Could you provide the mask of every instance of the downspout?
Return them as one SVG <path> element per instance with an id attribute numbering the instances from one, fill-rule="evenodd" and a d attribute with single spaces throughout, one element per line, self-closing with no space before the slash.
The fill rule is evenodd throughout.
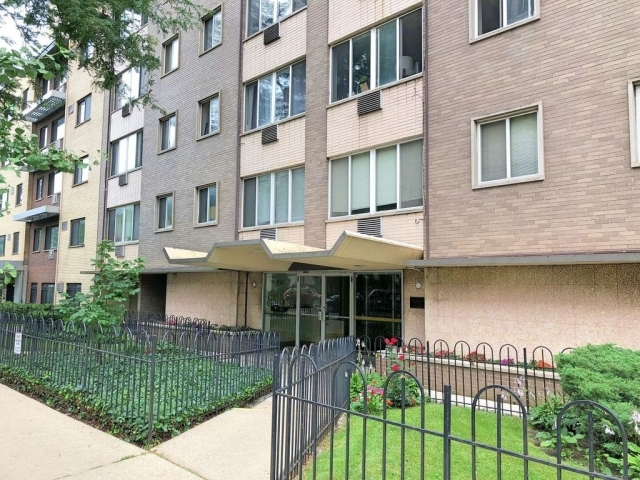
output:
<path id="1" fill-rule="evenodd" d="M 235 222 L 234 239 L 239 241 L 239 235 L 240 221 L 239 221 L 242 190 L 242 180 L 240 176 L 241 152 L 241 143 L 242 125 L 243 85 L 242 81 L 243 73 L 243 50 L 244 30 L 246 11 L 246 2 L 241 2 L 241 24 L 239 30 L 239 50 L 238 84 L 237 111 L 237 129 L 236 140 L 237 144 L 236 161 L 236 190 L 235 213 Z"/>
<path id="2" fill-rule="evenodd" d="M 429 88 L 428 41 L 428 1 L 423 2 L 423 29 L 424 33 L 423 62 L 424 71 L 423 80 L 423 146 L 424 168 L 423 186 L 424 204 L 423 214 L 424 232 L 424 259 L 428 259 L 430 255 L 430 246 L 429 241 L 430 233 L 429 229 L 430 225 L 429 218 L 429 108 Z"/>
<path id="3" fill-rule="evenodd" d="M 248 316 L 247 312 L 248 306 L 248 284 L 249 286 L 248 277 L 248 271 L 246 271 L 245 274 L 245 288 L 244 309 L 244 327 L 247 327 L 247 320 Z"/>

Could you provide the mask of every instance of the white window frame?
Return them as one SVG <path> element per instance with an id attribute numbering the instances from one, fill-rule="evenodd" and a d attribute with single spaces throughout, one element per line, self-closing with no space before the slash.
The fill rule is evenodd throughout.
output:
<path id="1" fill-rule="evenodd" d="M 422 179 L 423 185 L 423 191 L 422 206 L 416 206 L 401 208 L 401 187 L 400 182 L 401 176 L 400 172 L 401 162 L 401 146 L 414 141 L 421 140 L 419 137 L 393 145 L 388 145 L 387 147 L 396 146 L 396 209 L 381 210 L 377 210 L 376 188 L 377 172 L 377 150 L 387 148 L 384 146 L 378 147 L 368 150 L 357 152 L 350 155 L 335 157 L 330 159 L 329 171 L 328 192 L 328 218 L 331 220 L 345 220 L 351 218 L 375 215 L 376 216 L 417 211 L 422 211 L 424 208 L 424 174 Z M 352 191 L 352 157 L 369 151 L 369 163 L 370 207 L 370 212 L 351 214 Z M 347 215 L 336 216 L 332 216 L 332 177 L 333 161 L 348 158 L 348 182 L 347 205 Z M 422 164 L 424 170 L 424 158 L 422 158 Z"/>
<path id="2" fill-rule="evenodd" d="M 87 167 L 81 167 L 77 164 L 74 169 L 73 182 L 73 186 L 79 185 L 88 182 L 89 164 L 88 157 L 81 158 L 79 163 Z M 76 182 L 78 171 L 79 173 L 79 182 Z"/>
<path id="3" fill-rule="evenodd" d="M 118 75 L 118 84 L 114 96 L 114 104 L 113 111 L 116 111 L 140 97 L 146 92 L 146 84 L 147 72 L 141 67 L 130 67 Z M 133 86 L 134 80 L 137 80 L 136 88 L 134 91 Z M 124 96 L 120 96 L 121 92 Z M 134 95 L 131 94 L 133 91 Z"/>
<path id="4" fill-rule="evenodd" d="M 141 129 L 118 139 L 110 144 L 110 153 L 109 158 L 111 164 L 109 170 L 109 177 L 115 177 L 134 170 L 141 168 L 142 158 L 142 150 L 138 147 L 137 140 L 137 135 L 142 133 Z M 132 138 L 134 138 L 136 143 L 135 154 L 132 161 L 129 154 L 131 150 L 127 145 L 127 152 L 126 165 L 124 169 L 120 169 L 120 165 L 122 165 L 122 160 L 118 149 L 117 167 L 118 167 L 115 173 L 113 173 L 113 152 L 116 144 L 119 147 L 120 142 L 126 141 L 128 145 Z M 138 150 L 140 152 L 139 165 L 137 165 L 138 161 Z M 143 135 L 141 135 L 141 141 L 143 141 Z"/>
<path id="5" fill-rule="evenodd" d="M 223 15 L 223 10 L 222 6 L 218 6 L 210 13 L 201 18 L 200 39 L 200 53 L 201 55 L 210 51 L 214 49 L 223 43 L 223 35 L 224 30 Z M 210 47 L 206 48 L 205 46 L 206 34 L 206 22 L 213 18 L 212 25 L 212 40 L 213 38 L 213 31 L 215 31 L 215 16 L 219 16 L 221 25 L 220 40 L 218 43 L 213 43 Z"/>
<path id="6" fill-rule="evenodd" d="M 329 74 L 330 78 L 329 99 L 330 104 L 342 102 L 377 89 L 383 88 L 387 88 L 399 82 L 406 81 L 420 76 L 424 74 L 424 24 L 422 27 L 421 42 L 422 58 L 421 57 L 422 68 L 421 72 L 410 75 L 401 79 L 401 50 L 400 22 L 402 18 L 415 12 L 422 9 L 422 7 L 405 13 L 391 20 L 386 21 L 369 30 L 360 33 L 331 46 L 329 57 L 329 63 L 330 69 Z M 392 22 L 396 22 L 396 71 L 397 77 L 395 81 L 387 83 L 383 85 L 378 85 L 378 63 L 377 41 L 378 29 Z M 367 91 L 356 94 L 352 94 L 353 78 L 353 47 L 352 43 L 354 39 L 366 33 L 370 34 L 370 84 Z M 349 43 L 349 95 L 342 99 L 333 101 L 333 49 L 347 42 Z"/>
<path id="7" fill-rule="evenodd" d="M 77 102 L 77 121 L 76 126 L 80 125 L 90 120 L 91 118 L 91 110 L 92 96 L 93 95 L 89 94 Z M 87 117 L 87 103 L 89 106 L 89 112 Z"/>
<path id="8" fill-rule="evenodd" d="M 159 119 L 158 138 L 158 142 L 157 146 L 158 150 L 158 154 L 173 150 L 177 147 L 177 127 L 177 111 L 165 116 Z M 165 123 L 170 121 L 172 118 L 175 119 L 174 136 L 172 145 L 169 143 L 167 148 L 163 149 L 162 146 L 163 141 L 164 127 Z"/>
<path id="9" fill-rule="evenodd" d="M 122 230 L 123 236 L 126 231 L 126 224 L 130 217 L 127 214 L 127 208 L 132 207 L 130 216 L 132 224 L 132 237 L 134 236 L 135 214 L 135 209 L 136 205 L 140 206 L 139 202 L 123 205 L 115 207 L 109 209 L 107 213 L 107 238 L 109 234 L 109 217 L 112 213 L 116 215 L 117 210 L 123 209 L 124 210 Z M 138 243 L 140 235 L 140 223 L 138 226 L 138 239 L 126 240 L 118 241 L 115 237 L 117 229 L 115 225 L 115 219 L 114 221 L 114 237 L 113 241 L 115 245 L 122 245 Z M 138 215 L 141 216 L 141 211 Z"/>
<path id="10" fill-rule="evenodd" d="M 167 75 L 179 69 L 180 65 L 180 35 L 176 34 L 163 42 L 162 47 L 162 77 Z M 167 50 L 172 49 L 171 56 L 171 65 L 167 65 L 166 60 Z"/>
<path id="11" fill-rule="evenodd" d="M 541 102 L 513 110 L 502 112 L 486 117 L 474 118 L 471 122 L 471 131 L 472 173 L 472 189 L 478 189 L 483 188 L 544 180 L 545 176 L 544 163 L 544 155 L 543 110 Z M 503 179 L 482 182 L 480 177 L 481 171 L 481 136 L 480 131 L 481 125 L 528 114 L 537 112 L 537 132 L 538 136 L 537 140 L 538 152 L 538 174 L 515 177 L 510 177 L 510 161 L 509 122 L 507 122 L 506 142 L 507 154 L 507 178 Z"/>
<path id="12" fill-rule="evenodd" d="M 175 211 L 175 197 L 174 192 L 168 193 L 156 196 L 156 203 L 155 226 L 155 231 L 158 232 L 170 231 L 173 230 Z M 160 214 L 160 203 L 161 199 L 165 199 L 171 197 L 172 202 L 171 214 L 169 218 L 166 214 L 166 206 L 165 209 L 165 227 L 159 228 Z"/>
<path id="13" fill-rule="evenodd" d="M 262 0 L 258 0 L 259 5 L 258 9 L 260 13 L 258 21 L 258 30 L 254 32 L 249 32 L 249 10 L 250 12 L 249 4 L 251 0 L 247 0 L 247 9 L 246 30 L 246 37 L 248 38 L 258 34 L 271 26 L 294 14 L 307 8 L 308 0 L 306 0 L 306 4 L 294 11 L 293 6 L 294 0 L 290 0 L 290 7 L 284 15 L 280 16 L 279 11 L 279 0 L 273 0 L 274 4 L 274 11 L 273 22 L 262 28 L 262 17 L 261 19 L 262 11 L 261 4 Z"/>
<path id="14" fill-rule="evenodd" d="M 630 141 L 631 163 L 632 168 L 640 167 L 640 78 L 629 80 L 628 85 L 629 117 L 630 131 Z"/>
<path id="15" fill-rule="evenodd" d="M 305 61 L 305 86 L 306 84 L 306 58 L 305 58 L 282 67 L 258 78 L 244 84 L 244 107 L 243 111 L 244 129 L 244 133 L 262 129 L 268 126 L 286 121 L 306 114 L 306 85 L 305 88 L 305 111 L 291 115 L 292 104 L 293 86 L 292 80 L 293 76 L 293 67 Z M 290 81 L 289 88 L 288 113 L 286 117 L 277 120 L 275 119 L 276 109 L 276 90 L 275 85 L 278 72 L 286 68 L 289 68 L 289 77 Z M 258 124 L 260 116 L 260 108 L 259 81 L 268 77 L 271 77 L 271 117 L 269 122 L 263 125 Z M 247 128 L 246 108 L 247 106 L 247 89 L 250 84 L 257 83 L 258 94 L 256 104 L 256 119 L 257 117 L 256 127 L 252 128 Z"/>
<path id="16" fill-rule="evenodd" d="M 7 189 L 1 193 L 0 196 L 0 211 L 7 211 L 9 208 L 9 190 Z"/>
<path id="17" fill-rule="evenodd" d="M 292 221 L 293 177 L 293 171 L 302 168 L 305 172 L 305 183 L 306 181 L 306 167 L 303 165 L 283 170 L 251 176 L 242 179 L 242 219 L 241 225 L 243 230 L 250 230 L 268 228 L 272 226 L 295 225 L 299 225 L 304 224 L 305 219 Z M 259 196 L 256 190 L 255 214 L 256 225 L 245 227 L 244 220 L 245 181 L 256 178 L 256 188 L 257 190 L 257 178 L 270 174 L 270 219 L 269 224 L 258 225 L 258 218 Z M 284 172 L 288 172 L 288 217 L 286 222 L 275 223 L 276 197 L 276 174 Z"/>
<path id="18" fill-rule="evenodd" d="M 219 182 L 213 182 L 211 183 L 202 185 L 195 187 L 194 214 L 194 226 L 199 227 L 217 225 L 220 214 L 219 191 Z M 211 187 L 216 187 L 216 219 L 205 222 L 199 222 L 199 192 L 204 189 L 208 189 Z M 208 194 L 206 198 L 209 198 Z M 208 206 L 208 210 L 211 208 Z"/>
<path id="19" fill-rule="evenodd" d="M 221 114 L 221 107 L 220 92 L 216 92 L 216 93 L 208 97 L 203 99 L 198 102 L 198 107 L 196 123 L 197 127 L 197 132 L 196 132 L 198 140 L 212 136 L 220 133 L 221 128 L 220 124 Z M 204 135 L 201 134 L 202 130 L 202 110 L 204 102 L 209 102 L 217 97 L 218 100 L 218 128 L 216 131 L 212 131 Z"/>
<path id="20" fill-rule="evenodd" d="M 531 16 L 517 22 L 511 24 L 507 24 L 507 17 L 505 13 L 501 19 L 501 27 L 485 34 L 479 34 L 478 9 L 478 0 L 469 0 L 469 10 L 471 13 L 469 16 L 470 21 L 469 30 L 469 39 L 470 43 L 484 39 L 504 32 L 509 30 L 540 19 L 540 0 L 528 0 L 534 7 L 534 15 Z M 507 12 L 507 0 L 501 0 L 502 4 L 502 11 Z"/>

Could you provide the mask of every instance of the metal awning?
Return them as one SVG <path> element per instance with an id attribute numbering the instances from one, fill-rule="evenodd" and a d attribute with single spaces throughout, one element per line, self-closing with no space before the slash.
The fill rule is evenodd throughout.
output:
<path id="1" fill-rule="evenodd" d="M 43 97 L 23 111 L 23 115 L 27 121 L 36 123 L 50 115 L 57 110 L 65 105 L 66 99 L 66 93 L 62 87 L 60 90 L 52 90 L 46 93 Z"/>
<path id="2" fill-rule="evenodd" d="M 229 270 L 260 272 L 268 271 L 279 272 L 310 269 L 375 270 L 384 270 L 403 269 L 407 261 L 420 259 L 424 253 L 421 247 L 373 237 L 344 230 L 331 249 L 323 249 L 296 244 L 265 239 L 233 241 L 216 243 L 208 253 L 196 251 L 165 247 L 164 251 L 169 263 Z"/>
<path id="3" fill-rule="evenodd" d="M 45 205 L 40 207 L 34 208 L 21 213 L 16 214 L 12 217 L 14 221 L 20 221 L 29 223 L 46 219 L 53 217 L 59 216 L 60 212 L 60 207 L 52 205 Z"/>

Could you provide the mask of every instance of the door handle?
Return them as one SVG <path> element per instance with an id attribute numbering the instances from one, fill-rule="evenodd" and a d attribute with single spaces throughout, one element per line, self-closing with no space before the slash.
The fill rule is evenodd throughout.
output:
<path id="1" fill-rule="evenodd" d="M 318 312 L 318 321 L 323 321 L 324 315 L 324 307 L 319 307 Z"/>

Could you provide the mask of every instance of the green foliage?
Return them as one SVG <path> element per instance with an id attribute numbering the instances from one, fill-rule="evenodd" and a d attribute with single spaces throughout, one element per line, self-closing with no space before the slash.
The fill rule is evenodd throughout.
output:
<path id="1" fill-rule="evenodd" d="M 528 417 L 529 423 L 538 430 L 549 432 L 555 432 L 556 426 L 557 416 L 565 404 L 562 399 L 554 395 L 549 395 L 544 403 L 530 409 Z M 574 429 L 579 420 L 575 410 L 568 410 L 563 416 L 562 421 L 562 425 L 567 428 Z"/>
<path id="2" fill-rule="evenodd" d="M 640 480 L 640 446 L 632 443 L 628 443 L 628 451 L 629 449 L 628 462 L 629 469 L 628 471 L 630 480 Z M 615 457 L 610 455 L 606 455 L 607 461 L 615 467 L 621 473 L 623 469 L 623 461 L 619 456 Z"/>
<path id="3" fill-rule="evenodd" d="M 381 416 L 383 408 L 383 392 L 382 387 L 385 381 L 384 377 L 375 372 L 370 372 L 365 374 L 367 385 L 367 393 L 365 401 L 363 377 L 358 372 L 354 372 L 351 376 L 350 385 L 351 410 L 363 413 L 365 402 L 367 405 L 367 413 L 371 415 Z"/>
<path id="4" fill-rule="evenodd" d="M 83 323 L 90 326 L 97 326 L 106 327 L 119 325 L 126 310 L 126 302 L 139 291 L 138 284 L 139 275 L 144 267 L 144 260 L 139 257 L 132 261 L 128 260 L 119 261 L 111 255 L 115 249 L 112 242 L 104 240 L 98 244 L 96 259 L 91 260 L 96 271 L 89 294 L 78 293 L 73 299 L 64 294 L 58 309 L 63 318 L 77 325 Z"/>

